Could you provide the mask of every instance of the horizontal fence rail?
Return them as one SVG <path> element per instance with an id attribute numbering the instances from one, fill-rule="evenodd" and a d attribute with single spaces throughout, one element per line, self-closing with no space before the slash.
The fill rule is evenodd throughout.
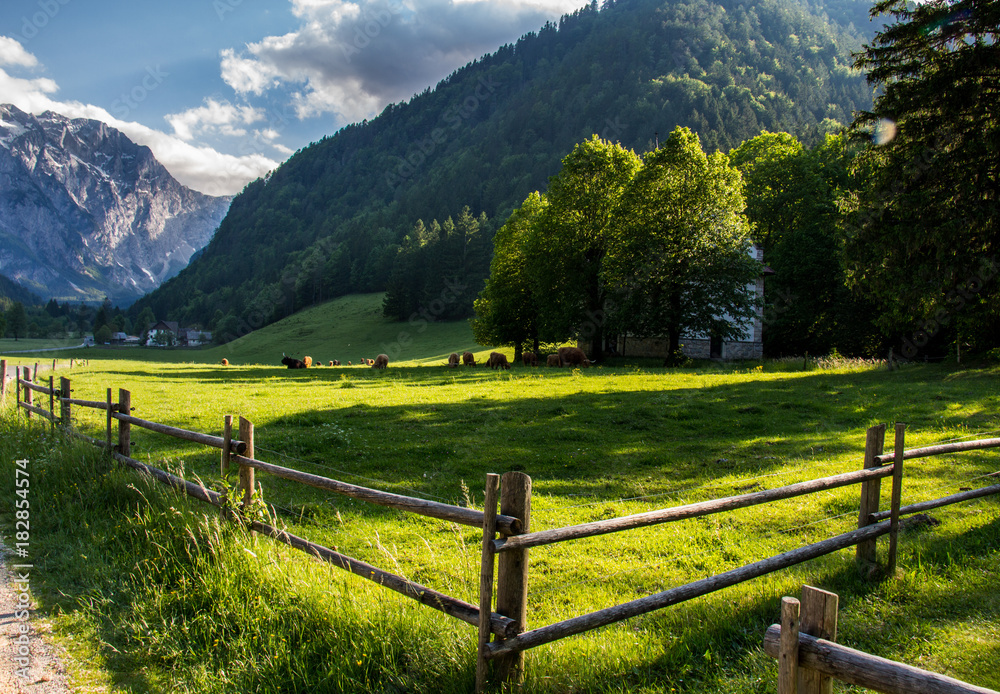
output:
<path id="1" fill-rule="evenodd" d="M 241 456 L 233 456 L 233 462 L 291 480 L 371 503 L 465 525 L 482 528 L 484 515 L 481 511 L 371 489 L 354 485 Z M 520 519 L 497 515 L 497 526 L 501 533 L 510 534 L 519 532 L 521 525 Z"/>
<path id="2" fill-rule="evenodd" d="M 458 619 L 472 625 L 479 625 L 480 609 L 470 604 L 377 568 L 364 562 L 339 553 L 264 523 L 253 522 L 251 529 L 310 554 L 321 560 L 351 572 Z M 492 633 L 502 637 L 512 636 L 515 625 L 514 621 L 494 612 L 490 616 L 489 624 Z"/>
<path id="3" fill-rule="evenodd" d="M 494 549 L 498 552 L 510 551 L 588 537 L 713 514 L 776 501 L 867 481 L 892 476 L 893 465 L 847 473 L 794 484 L 783 487 L 637 514 L 549 530 L 533 532 L 493 541 Z"/>
<path id="4" fill-rule="evenodd" d="M 162 434 L 220 449 L 224 448 L 225 442 L 224 437 L 205 434 L 186 430 L 158 423 L 137 418 L 133 416 L 117 412 L 113 412 L 110 417 L 122 422 Z M 247 448 L 247 443 L 234 439 L 229 444 L 232 451 L 243 454 Z"/>
<path id="5" fill-rule="evenodd" d="M 48 386 L 41 386 L 29 380 L 22 378 L 18 380 L 18 381 L 21 386 L 36 392 L 48 395 L 52 395 L 56 392 Z"/>
<path id="6" fill-rule="evenodd" d="M 900 515 L 910 515 L 927 511 L 961 502 L 984 497 L 1000 493 L 1000 484 L 976 489 L 964 491 L 934 500 L 904 506 L 899 509 Z M 890 517 L 891 511 L 882 511 L 868 515 L 870 519 L 876 522 Z"/>
<path id="7" fill-rule="evenodd" d="M 949 677 L 866 653 L 801 632 L 798 635 L 798 665 L 855 685 L 887 694 L 999 694 L 994 690 L 972 685 Z M 776 624 L 767 629 L 764 639 L 764 652 L 778 659 L 782 632 L 781 626 Z"/>
<path id="8" fill-rule="evenodd" d="M 1000 438 L 994 438 L 970 441 L 949 443 L 908 450 L 903 452 L 904 460 L 947 454 L 1000 447 Z M 895 454 L 883 454 L 873 458 L 878 464 L 882 464 L 893 461 Z"/>

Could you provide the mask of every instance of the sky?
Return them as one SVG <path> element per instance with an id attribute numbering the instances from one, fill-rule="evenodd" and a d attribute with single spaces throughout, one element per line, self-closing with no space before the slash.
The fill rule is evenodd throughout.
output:
<path id="1" fill-rule="evenodd" d="M 92 118 L 116 127 L 137 143 L 149 146 L 159 161 L 184 185 L 212 195 L 236 194 L 248 182 L 271 171 L 295 151 L 354 122 L 377 115 L 387 104 L 405 101 L 467 63 L 587 3 L 581 0 L 210 0 L 4 0 L 0 5 L 0 101 L 37 115 L 49 110 L 74 118 Z"/>

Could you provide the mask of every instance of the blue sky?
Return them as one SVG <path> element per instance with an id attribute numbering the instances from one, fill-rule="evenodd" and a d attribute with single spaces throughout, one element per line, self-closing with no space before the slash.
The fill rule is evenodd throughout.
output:
<path id="1" fill-rule="evenodd" d="M 0 100 L 35 114 L 49 109 L 70 116 L 104 120 L 151 150 L 183 184 L 210 194 L 235 194 L 249 181 L 274 168 L 292 152 L 351 122 L 374 116 L 389 103 L 405 100 L 464 64 L 586 3 L 581 0 L 173 0 L 169 2 L 109 0 L 4 0 L 0 7 Z"/>

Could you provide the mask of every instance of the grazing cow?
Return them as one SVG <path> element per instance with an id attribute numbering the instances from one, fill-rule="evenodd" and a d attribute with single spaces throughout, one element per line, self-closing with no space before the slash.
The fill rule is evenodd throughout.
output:
<path id="1" fill-rule="evenodd" d="M 491 352 L 486 364 L 494 369 L 503 368 L 509 370 L 510 368 L 506 355 L 498 352 Z"/>
<path id="2" fill-rule="evenodd" d="M 288 369 L 302 369 L 307 368 L 304 361 L 289 357 L 283 353 L 283 357 L 281 361 L 282 364 L 286 365 Z"/>
<path id="3" fill-rule="evenodd" d="M 561 347 L 558 351 L 558 356 L 562 366 L 570 365 L 584 367 L 589 367 L 590 363 L 582 349 L 571 347 Z"/>
<path id="4" fill-rule="evenodd" d="M 224 366 L 228 366 L 229 364 L 229 363 L 228 359 L 224 358 L 222 360 L 222 365 Z"/>
<path id="5" fill-rule="evenodd" d="M 522 361 L 525 366 L 538 366 L 538 359 L 537 355 L 533 352 L 528 352 L 522 353 Z"/>
<path id="6" fill-rule="evenodd" d="M 451 368 L 456 368 L 459 366 L 460 360 L 458 353 L 451 353 L 448 358 L 448 366 Z"/>
<path id="7" fill-rule="evenodd" d="M 467 351 L 462 354 L 462 361 L 465 366 L 476 366 L 476 362 L 473 353 Z"/>
<path id="8" fill-rule="evenodd" d="M 341 366 L 341 364 L 340 360 L 333 360 L 330 362 L 330 366 Z"/>
<path id="9" fill-rule="evenodd" d="M 387 367 L 389 360 L 387 354 L 379 354 L 374 360 L 370 360 L 372 368 L 383 369 Z"/>
<path id="10" fill-rule="evenodd" d="M 348 360 L 347 365 L 350 366 L 352 365 L 352 361 Z"/>
<path id="11" fill-rule="evenodd" d="M 306 368 L 312 367 L 313 361 L 311 356 L 305 356 L 303 359 L 303 363 L 304 363 Z"/>
<path id="12" fill-rule="evenodd" d="M 558 354 L 549 354 L 546 359 L 546 365 L 549 367 L 559 367 L 561 364 L 560 359 Z"/>

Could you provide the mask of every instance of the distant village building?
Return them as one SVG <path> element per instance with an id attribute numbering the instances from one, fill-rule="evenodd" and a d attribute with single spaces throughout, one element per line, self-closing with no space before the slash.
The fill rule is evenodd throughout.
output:
<path id="1" fill-rule="evenodd" d="M 172 321 L 159 321 L 151 326 L 147 332 L 146 346 L 176 346 L 178 343 L 179 323 Z"/>
<path id="2" fill-rule="evenodd" d="M 180 330 L 180 345 L 190 347 L 200 346 L 211 343 L 212 339 L 212 332 L 189 328 Z"/>
<path id="3" fill-rule="evenodd" d="M 730 360 L 763 359 L 762 327 L 763 319 L 764 277 L 775 273 L 765 266 L 763 274 L 748 289 L 754 292 L 759 302 L 756 316 L 750 325 L 745 326 L 743 334 L 734 340 L 725 341 L 719 338 L 703 334 L 681 334 L 681 350 L 688 357 L 694 359 L 717 359 Z M 634 338 L 625 335 L 609 339 L 609 350 L 623 356 L 666 358 L 669 352 L 669 337 Z M 763 249 L 755 244 L 751 252 L 758 261 L 763 263 Z"/>
<path id="4" fill-rule="evenodd" d="M 195 347 L 212 343 L 212 332 L 194 328 L 180 328 L 178 322 L 170 321 L 159 321 L 151 326 L 147 332 L 146 346 L 170 346 Z"/>

